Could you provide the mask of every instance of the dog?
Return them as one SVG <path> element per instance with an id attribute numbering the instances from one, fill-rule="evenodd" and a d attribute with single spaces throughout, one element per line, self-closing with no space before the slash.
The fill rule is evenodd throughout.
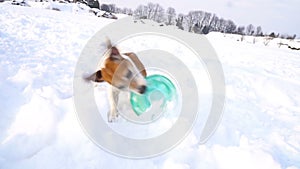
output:
<path id="1" fill-rule="evenodd" d="M 135 53 L 131 52 L 127 53 L 121 53 L 117 47 L 112 45 L 110 40 L 107 38 L 107 51 L 105 55 L 100 69 L 87 78 L 85 79 L 98 83 L 105 82 L 109 83 L 111 87 L 109 91 L 109 98 L 110 110 L 108 113 L 108 121 L 111 122 L 115 121 L 119 114 L 116 106 L 118 103 L 118 98 L 120 91 L 131 91 L 139 94 L 143 94 L 146 92 L 147 84 L 145 78 L 147 75 L 147 73 L 144 66 Z"/>

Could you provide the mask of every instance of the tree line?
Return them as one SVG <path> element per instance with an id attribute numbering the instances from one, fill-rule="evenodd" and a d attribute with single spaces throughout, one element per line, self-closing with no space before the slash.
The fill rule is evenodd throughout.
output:
<path id="1" fill-rule="evenodd" d="M 146 5 L 140 5 L 134 10 L 127 8 L 120 8 L 113 4 L 102 4 L 99 9 L 114 13 L 120 13 L 124 14 L 131 15 L 136 19 L 149 19 L 162 24 L 168 25 L 172 25 L 176 26 L 180 29 L 190 32 L 201 34 L 207 34 L 212 31 L 217 32 L 237 34 L 243 35 L 258 36 L 263 36 L 278 37 L 288 39 L 295 39 L 296 35 L 281 34 L 273 32 L 269 34 L 264 32 L 261 26 L 256 27 L 252 24 L 245 26 L 239 26 L 231 20 L 226 19 L 218 17 L 217 15 L 212 13 L 199 10 L 191 11 L 186 14 L 181 13 L 177 14 L 175 9 L 173 7 L 169 7 L 165 10 L 160 4 L 151 2 Z"/>

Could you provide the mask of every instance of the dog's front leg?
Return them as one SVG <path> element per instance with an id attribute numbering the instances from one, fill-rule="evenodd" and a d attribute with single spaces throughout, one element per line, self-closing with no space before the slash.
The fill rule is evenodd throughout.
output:
<path id="1" fill-rule="evenodd" d="M 119 94 L 119 90 L 115 88 L 112 85 L 110 88 L 109 95 L 110 111 L 108 113 L 108 121 L 111 122 L 115 121 L 119 114 L 118 113 L 117 105 L 118 105 Z"/>

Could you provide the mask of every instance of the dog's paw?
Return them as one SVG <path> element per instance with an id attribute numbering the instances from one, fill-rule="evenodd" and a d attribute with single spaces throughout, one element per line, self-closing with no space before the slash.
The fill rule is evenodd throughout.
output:
<path id="1" fill-rule="evenodd" d="M 119 115 L 118 111 L 109 111 L 108 114 L 108 122 L 110 122 L 111 123 L 116 121 Z"/>

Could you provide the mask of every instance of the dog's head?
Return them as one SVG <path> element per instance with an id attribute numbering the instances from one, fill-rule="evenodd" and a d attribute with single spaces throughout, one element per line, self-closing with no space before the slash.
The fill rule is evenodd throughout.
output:
<path id="1" fill-rule="evenodd" d="M 146 76 L 146 72 L 144 66 L 138 58 L 135 53 L 127 53 L 121 54 L 116 46 L 112 46 L 109 41 L 108 47 L 108 51 L 103 62 L 104 62 L 102 68 L 88 78 L 96 82 L 102 82 L 104 81 L 121 90 L 129 90 L 137 93 L 142 94 L 146 91 L 146 82 L 145 78 Z"/>

